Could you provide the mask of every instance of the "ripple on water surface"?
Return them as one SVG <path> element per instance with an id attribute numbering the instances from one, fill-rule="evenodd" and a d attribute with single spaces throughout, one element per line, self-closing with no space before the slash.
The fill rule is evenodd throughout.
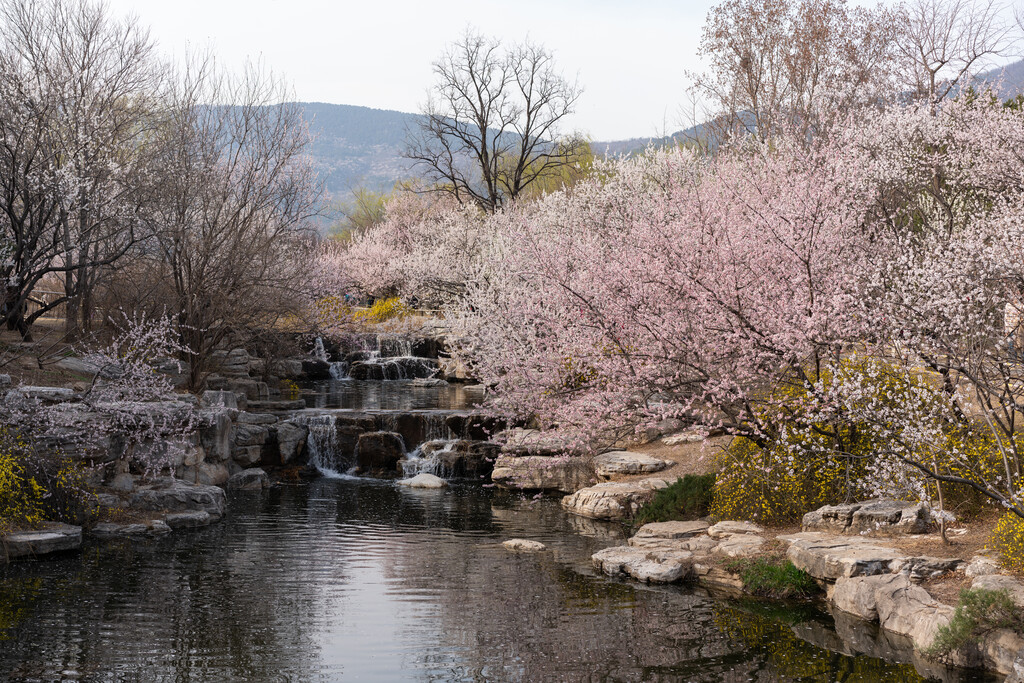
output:
<path id="1" fill-rule="evenodd" d="M 0 672 L 7 680 L 170 681 L 738 681 L 921 681 L 912 667 L 861 656 L 853 659 L 825 648 L 840 643 L 827 617 L 812 609 L 715 600 L 682 588 L 651 589 L 592 575 L 589 554 L 622 538 L 619 528 L 566 516 L 554 500 L 529 501 L 467 484 L 436 491 L 409 491 L 390 482 L 322 479 L 306 486 L 232 498 L 228 517 L 218 525 L 143 544 L 88 547 L 79 557 L 0 568 Z M 549 549 L 540 554 L 513 554 L 501 548 L 500 541 L 516 536 L 541 540 Z"/>

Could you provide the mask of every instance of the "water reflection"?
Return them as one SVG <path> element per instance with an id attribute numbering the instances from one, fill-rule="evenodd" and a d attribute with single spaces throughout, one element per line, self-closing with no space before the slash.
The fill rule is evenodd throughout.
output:
<path id="1" fill-rule="evenodd" d="M 433 386 L 419 386 L 412 380 L 378 381 L 363 381 L 346 379 L 306 383 L 302 385 L 301 397 L 305 400 L 308 408 L 325 409 L 347 409 L 357 411 L 463 410 L 471 408 L 483 400 L 483 392 L 479 386 L 445 383 Z"/>
<path id="2" fill-rule="evenodd" d="M 831 633 L 831 618 L 812 609 L 770 611 L 761 603 L 724 602 L 686 589 L 642 587 L 593 575 L 588 555 L 622 538 L 617 526 L 591 523 L 580 536 L 554 500 L 531 501 L 468 485 L 440 491 L 413 491 L 380 481 L 319 480 L 309 485 L 232 499 L 229 517 L 218 526 L 140 545 L 94 547 L 79 557 L 47 562 L 15 564 L 0 570 L 0 670 L 9 680 L 170 681 L 399 681 L 920 681 L 912 665 L 838 654 L 807 642 L 801 632 Z M 499 543 L 515 535 L 543 541 L 550 550 L 539 554 L 510 554 Z"/>

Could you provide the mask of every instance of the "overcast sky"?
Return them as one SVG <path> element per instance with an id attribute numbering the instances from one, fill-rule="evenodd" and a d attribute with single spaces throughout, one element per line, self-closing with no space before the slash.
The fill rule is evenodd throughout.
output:
<path id="1" fill-rule="evenodd" d="M 569 77 L 578 77 L 585 90 L 571 125 L 598 140 L 647 137 L 680 128 L 686 69 L 700 68 L 695 55 L 704 18 L 713 1 L 653 0 L 519 0 L 507 4 L 464 0 L 431 1 L 263 0 L 108 0 L 109 7 L 118 14 L 137 14 L 167 54 L 181 56 L 187 47 L 212 48 L 226 67 L 237 68 L 247 57 L 259 59 L 292 82 L 298 100 L 358 105 L 409 112 L 417 112 L 433 79 L 430 66 L 448 42 L 458 38 L 468 24 L 488 34 L 514 43 L 527 36 L 555 51 L 557 63 Z"/>

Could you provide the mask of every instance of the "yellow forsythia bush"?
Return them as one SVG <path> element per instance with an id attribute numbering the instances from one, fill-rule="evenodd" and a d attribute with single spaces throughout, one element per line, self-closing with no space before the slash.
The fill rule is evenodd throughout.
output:
<path id="1" fill-rule="evenodd" d="M 7 430 L 0 430 L 0 530 L 8 530 L 21 527 L 36 525 L 44 519 L 43 504 L 46 491 L 35 478 L 27 475 L 26 464 L 31 454 L 31 449 L 20 437 L 11 433 Z"/>
<path id="2" fill-rule="evenodd" d="M 1002 565 L 1015 570 L 1024 570 L 1024 519 L 1009 511 L 1000 520 L 994 530 L 990 539 L 991 546 L 1000 553 Z"/>
<path id="3" fill-rule="evenodd" d="M 378 300 L 368 309 L 364 311 L 359 311 L 355 313 L 354 317 L 365 322 L 379 323 L 396 318 L 403 318 L 412 314 L 412 309 L 402 302 L 400 298 L 396 297 Z"/>

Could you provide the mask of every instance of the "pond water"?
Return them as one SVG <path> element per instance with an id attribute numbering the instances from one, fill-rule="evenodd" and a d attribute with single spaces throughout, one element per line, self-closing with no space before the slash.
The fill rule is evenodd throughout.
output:
<path id="1" fill-rule="evenodd" d="M 310 409 L 335 409 L 359 411 L 469 410 L 483 399 L 483 389 L 476 385 L 454 384 L 445 383 L 432 386 L 418 386 L 413 380 L 369 381 L 344 379 L 338 380 L 312 382 L 301 384 L 301 395 Z"/>
<path id="2" fill-rule="evenodd" d="M 716 599 L 686 588 L 649 588 L 594 575 L 589 554 L 621 539 L 621 528 L 566 515 L 553 499 L 534 500 L 460 482 L 442 491 L 407 490 L 387 481 L 321 478 L 308 484 L 231 497 L 228 517 L 219 524 L 149 542 L 88 546 L 80 555 L 46 561 L 16 563 L 0 569 L 0 679 L 14 681 L 651 681 L 920 681 L 912 666 L 865 657 L 848 657 L 806 642 L 827 644 L 836 640 L 831 618 L 815 609 Z M 541 540 L 549 549 L 541 554 L 509 554 L 499 543 L 514 536 Z"/>

